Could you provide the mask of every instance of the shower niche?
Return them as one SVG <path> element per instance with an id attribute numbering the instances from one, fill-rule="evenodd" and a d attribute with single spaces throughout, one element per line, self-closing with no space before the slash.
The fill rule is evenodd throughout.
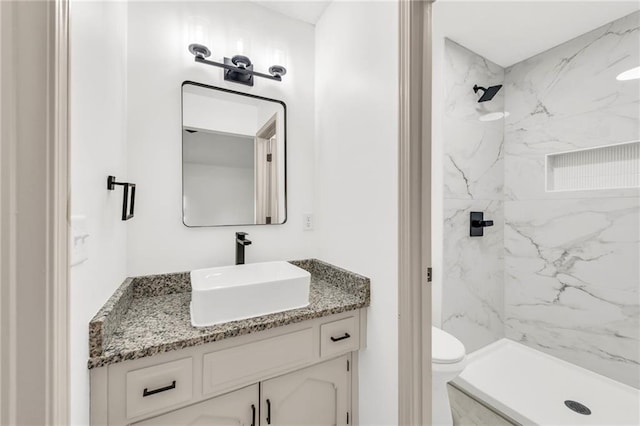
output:
<path id="1" fill-rule="evenodd" d="M 546 191 L 551 192 L 635 188 L 640 188 L 640 141 L 624 143 L 546 155 Z"/>

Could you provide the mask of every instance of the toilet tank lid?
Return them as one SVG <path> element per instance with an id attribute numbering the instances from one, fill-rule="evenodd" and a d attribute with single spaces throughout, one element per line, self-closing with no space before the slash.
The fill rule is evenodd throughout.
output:
<path id="1" fill-rule="evenodd" d="M 461 361 L 465 356 L 465 347 L 460 341 L 450 334 L 436 327 L 432 327 L 432 362 L 445 364 L 446 363 L 453 363 Z"/>

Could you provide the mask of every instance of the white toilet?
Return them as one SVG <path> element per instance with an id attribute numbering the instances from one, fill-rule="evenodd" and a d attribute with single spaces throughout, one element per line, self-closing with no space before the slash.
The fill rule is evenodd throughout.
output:
<path id="1" fill-rule="evenodd" d="M 444 331 L 436 327 L 432 327 L 432 424 L 440 426 L 451 426 L 453 423 L 450 404 L 447 389 L 447 383 L 455 378 L 462 372 L 466 365 L 466 358 L 465 347 L 458 339 Z"/>

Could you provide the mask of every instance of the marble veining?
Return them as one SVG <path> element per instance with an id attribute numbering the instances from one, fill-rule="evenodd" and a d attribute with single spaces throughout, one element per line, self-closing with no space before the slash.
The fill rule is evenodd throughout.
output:
<path id="1" fill-rule="evenodd" d="M 622 382 L 640 388 L 640 339 L 638 319 L 640 315 L 640 301 L 638 295 L 640 247 L 640 198 L 609 198 L 605 203 L 597 199 L 529 201 L 506 202 L 505 214 L 508 218 L 505 231 L 506 307 L 506 333 L 508 337 Z"/>
<path id="2" fill-rule="evenodd" d="M 640 64 L 640 12 L 636 12 L 510 67 L 505 70 L 505 108 L 510 114 L 505 121 L 505 200 L 529 199 L 602 198 L 640 195 L 638 189 L 623 189 L 561 193 L 545 192 L 545 154 L 569 151 L 637 140 L 640 133 L 640 80 L 621 81 L 615 80 L 618 74 Z"/>
<path id="3" fill-rule="evenodd" d="M 636 189 L 612 189 L 553 192 L 545 192 L 545 155 L 553 153 L 637 140 L 640 132 L 640 80 L 618 81 L 616 75 L 640 64 L 640 12 L 636 12 L 510 67 L 505 71 L 506 109 L 511 115 L 505 119 L 505 320 L 507 337 L 635 387 L 640 387 L 640 268 L 640 191 Z"/>
<path id="4" fill-rule="evenodd" d="M 487 113 L 504 111 L 505 90 L 501 89 L 491 102 L 477 103 L 479 96 L 472 91 L 473 85 L 488 86 L 503 83 L 504 70 L 499 66 L 450 40 L 445 40 L 446 68 L 445 72 L 446 106 L 444 129 L 444 181 L 443 220 L 442 327 L 462 341 L 468 352 L 475 350 L 504 337 L 503 298 L 504 294 L 503 235 L 503 205 L 504 159 L 503 121 L 480 121 L 481 117 Z M 484 211 L 487 219 L 493 219 L 496 226 L 486 229 L 484 238 L 470 238 L 469 233 L 469 215 L 471 211 Z"/>
<path id="5" fill-rule="evenodd" d="M 182 273 L 128 278 L 103 307 L 90 323 L 90 357 L 87 368 L 94 368 L 174 350 L 203 344 L 321 317 L 370 306 L 370 282 L 367 278 L 315 259 L 290 262 L 311 272 L 310 303 L 308 307 L 242 320 L 229 322 L 208 327 L 191 327 L 189 305 L 191 298 L 189 273 Z"/>
<path id="6" fill-rule="evenodd" d="M 459 199 L 487 199 L 494 200 L 503 198 L 503 125 L 502 120 L 486 122 L 480 121 L 480 117 L 488 113 L 504 111 L 504 90 L 500 90 L 491 102 L 477 103 L 479 96 L 472 91 L 475 84 L 485 87 L 502 83 L 504 79 L 504 69 L 448 39 L 445 43 L 446 68 L 445 81 L 446 89 L 444 163 L 444 197 Z"/>
<path id="7" fill-rule="evenodd" d="M 442 328 L 463 341 L 468 352 L 473 351 L 504 337 L 503 312 L 504 298 L 503 275 L 504 271 L 503 250 L 503 202 L 498 200 L 446 200 L 444 216 L 444 233 L 446 240 L 444 246 L 444 284 L 442 314 Z M 484 211 L 487 218 L 494 220 L 494 226 L 485 229 L 485 236 L 481 238 L 469 238 L 469 211 Z"/>

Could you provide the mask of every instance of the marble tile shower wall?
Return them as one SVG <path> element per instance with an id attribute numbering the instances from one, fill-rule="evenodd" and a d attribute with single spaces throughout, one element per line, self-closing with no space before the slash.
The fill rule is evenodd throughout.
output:
<path id="1" fill-rule="evenodd" d="M 501 84 L 504 78 L 504 69 L 450 40 L 445 40 L 446 67 L 445 72 L 446 107 L 444 129 L 444 214 L 442 327 L 464 343 L 468 351 L 476 350 L 504 336 L 503 314 L 504 280 L 503 247 L 503 185 L 504 181 L 503 140 L 504 130 L 502 121 L 481 122 L 478 118 L 490 112 L 503 111 L 505 90 L 501 90 L 491 102 L 477 103 L 478 97 L 472 90 L 474 84 L 485 86 Z M 485 218 L 494 220 L 496 226 L 486 229 L 484 238 L 469 238 L 469 211 L 485 211 Z"/>
<path id="2" fill-rule="evenodd" d="M 617 81 L 615 75 L 640 64 L 640 13 L 635 13 L 505 69 L 505 108 L 510 114 L 505 121 L 504 179 L 505 311 L 505 331 L 507 337 L 635 387 L 640 387 L 640 268 L 640 193 L 633 189 L 601 190 L 552 193 L 545 192 L 545 154 L 637 140 L 640 132 L 639 80 Z"/>

